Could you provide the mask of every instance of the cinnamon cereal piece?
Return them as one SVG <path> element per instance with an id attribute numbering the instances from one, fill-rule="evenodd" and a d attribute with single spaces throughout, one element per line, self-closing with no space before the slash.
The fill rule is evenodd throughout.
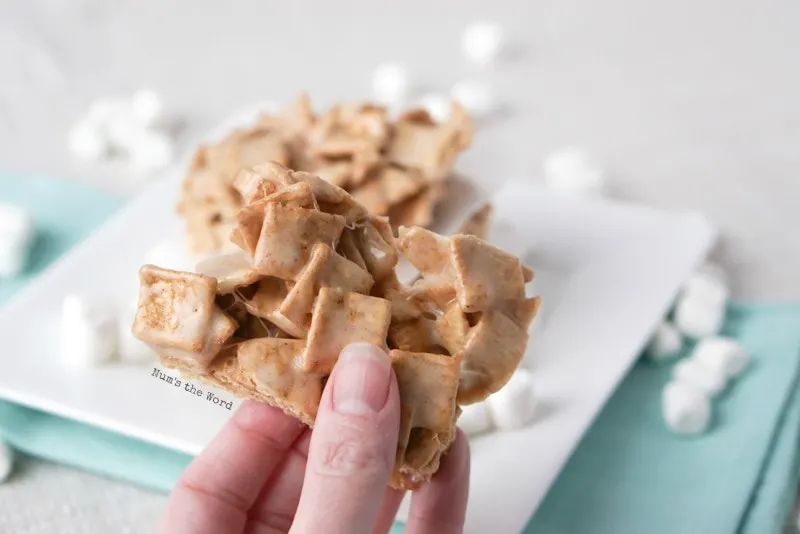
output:
<path id="1" fill-rule="evenodd" d="M 365 342 L 384 347 L 391 317 L 390 303 L 386 300 L 354 293 L 345 293 L 334 289 L 322 287 L 314 307 L 306 348 L 301 363 L 303 370 L 328 374 L 332 371 L 341 350 L 350 343 Z"/>
<path id="2" fill-rule="evenodd" d="M 281 314 L 294 324 L 307 331 L 310 326 L 311 316 L 314 301 L 321 287 L 333 288 L 345 292 L 368 293 L 374 283 L 372 277 L 367 271 L 333 251 L 327 244 L 319 243 L 313 247 L 310 260 L 300 275 L 297 282 L 285 298 L 279 310 Z"/>
<path id="3" fill-rule="evenodd" d="M 493 209 L 491 203 L 486 203 L 474 213 L 472 215 L 459 229 L 458 234 L 473 235 L 481 239 L 485 239 L 487 235 Z"/>
<path id="4" fill-rule="evenodd" d="M 345 225 L 345 218 L 339 215 L 333 215 L 319 211 L 300 208 L 273 203 L 267 203 L 263 225 L 254 256 L 254 266 L 263 275 L 274 276 L 288 280 L 294 280 L 309 259 L 311 248 L 317 242 L 329 243 L 335 247 Z"/>
<path id="5" fill-rule="evenodd" d="M 132 332 L 140 339 L 147 342 L 193 352 L 201 352 L 205 347 L 206 335 L 211 324 L 217 286 L 217 279 L 211 277 L 190 273 L 179 272 L 145 264 L 140 270 L 139 275 L 141 286 L 139 294 L 139 304 Z"/>
<path id="6" fill-rule="evenodd" d="M 455 356 L 461 363 L 461 379 L 458 391 L 458 403 L 462 405 L 474 403 L 484 399 L 489 395 L 499 390 L 509 379 L 519 364 L 524 354 L 528 338 L 528 333 L 501 312 L 482 312 L 477 325 L 473 328 L 463 350 Z"/>
<path id="7" fill-rule="evenodd" d="M 451 262 L 450 251 L 450 239 L 419 227 L 406 228 L 401 226 L 398 230 L 399 238 L 397 242 L 398 250 L 423 276 L 441 276 L 452 278 L 455 273 Z"/>
<path id="8" fill-rule="evenodd" d="M 304 419 L 313 421 L 317 412 L 323 388 L 323 374 L 302 372 L 298 365 L 305 347 L 305 340 L 266 338 L 245 341 L 237 346 L 237 358 L 242 368 L 252 379 L 256 388 L 279 400 L 282 408 L 289 408 L 291 412 L 305 414 Z"/>
<path id="9" fill-rule="evenodd" d="M 400 431 L 400 435 L 409 435 L 405 459 L 411 468 L 418 469 L 430 462 L 437 453 L 442 450 L 441 445 L 452 433 L 452 425 L 456 411 L 456 399 L 459 381 L 459 368 L 457 359 L 440 354 L 418 353 L 392 349 L 390 356 L 397 380 L 402 404 L 409 407 L 404 409 L 412 414 L 405 422 L 407 426 Z M 423 429 L 431 435 L 419 435 L 417 429 Z M 429 442 L 427 446 L 418 446 L 424 442 Z M 412 451 L 415 457 L 408 458 Z"/>
<path id="10" fill-rule="evenodd" d="M 524 295 L 524 281 L 520 262 L 518 258 L 473 236 L 465 235 L 456 235 L 451 238 L 451 256 L 456 275 L 455 287 L 461 308 L 466 313 L 481 311 L 495 306 L 498 302 Z"/>
<path id="11" fill-rule="evenodd" d="M 253 266 L 249 256 L 241 251 L 220 255 L 205 259 L 197 265 L 196 270 L 199 274 L 217 278 L 217 294 L 228 294 L 240 287 L 250 285 L 262 278 Z"/>

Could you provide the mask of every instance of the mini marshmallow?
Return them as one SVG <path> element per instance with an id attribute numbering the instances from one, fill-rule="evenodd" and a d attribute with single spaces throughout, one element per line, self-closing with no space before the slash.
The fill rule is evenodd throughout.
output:
<path id="1" fill-rule="evenodd" d="M 461 407 L 462 411 L 457 421 L 458 427 L 462 429 L 467 436 L 476 436 L 492 431 L 493 425 L 487 404 L 484 402 L 479 402 L 474 404 L 466 405 Z"/>
<path id="2" fill-rule="evenodd" d="M 462 53 L 470 60 L 479 64 L 488 64 L 495 60 L 501 51 L 504 42 L 503 35 L 503 29 L 499 24 L 492 22 L 480 22 L 469 25 L 463 32 L 461 42 Z"/>
<path id="3" fill-rule="evenodd" d="M 0 440 L 0 483 L 5 482 L 10 476 L 13 470 L 15 453 L 13 449 L 7 444 L 4 441 Z"/>
<path id="4" fill-rule="evenodd" d="M 372 88 L 375 98 L 379 101 L 385 104 L 400 104 L 406 99 L 409 91 L 409 76 L 406 68 L 398 64 L 392 63 L 384 63 L 375 68 L 372 75 Z"/>
<path id="5" fill-rule="evenodd" d="M 663 322 L 658 326 L 651 339 L 645 351 L 646 356 L 654 361 L 662 361 L 673 358 L 679 354 L 683 344 L 683 338 L 679 330 L 672 324 L 668 322 Z"/>
<path id="6" fill-rule="evenodd" d="M 722 327 L 727 309 L 727 301 L 705 298 L 705 294 L 686 292 L 678 299 L 674 314 L 674 321 L 679 330 L 689 337 L 696 339 L 717 334 Z"/>
<path id="7" fill-rule="evenodd" d="M 86 119 L 89 123 L 97 127 L 104 128 L 122 116 L 130 113 L 128 99 L 117 97 L 109 97 L 99 99 L 92 103 L 89 107 Z"/>
<path id="8" fill-rule="evenodd" d="M 566 193 L 582 195 L 601 195 L 605 190 L 605 174 L 603 170 L 598 164 L 591 160 L 585 152 L 577 148 L 569 147 L 557 151 L 546 157 L 543 163 L 543 167 L 545 183 L 551 189 Z"/>
<path id="9" fill-rule="evenodd" d="M 438 123 L 446 122 L 449 118 L 451 113 L 451 101 L 446 95 L 430 94 L 420 98 L 419 105 L 428 112 L 432 119 Z"/>
<path id="10" fill-rule="evenodd" d="M 12 204 L 0 203 L 0 278 L 17 276 L 23 272 L 27 263 L 34 234 L 33 220 L 25 210 Z"/>
<path id="11" fill-rule="evenodd" d="M 130 104 L 132 117 L 138 124 L 146 128 L 156 128 L 164 124 L 164 104 L 159 94 L 151 90 L 145 89 L 141 89 L 132 95 Z"/>
<path id="12" fill-rule="evenodd" d="M 486 84 L 482 82 L 474 80 L 467 80 L 455 84 L 451 90 L 451 97 L 462 105 L 473 116 L 479 118 L 484 117 L 493 112 L 496 106 L 494 96 L 490 87 Z"/>
<path id="13" fill-rule="evenodd" d="M 728 276 L 724 269 L 719 265 L 715 263 L 710 261 L 705 261 L 701 266 L 697 268 L 696 273 L 702 274 L 708 276 L 713 277 L 720 281 L 726 285 L 728 284 Z"/>
<path id="14" fill-rule="evenodd" d="M 174 161 L 176 156 L 176 151 L 174 143 L 170 137 L 161 133 L 153 131 L 149 131 L 139 135 L 133 140 L 129 148 L 131 155 L 133 165 L 139 170 L 145 172 L 149 172 L 166 167 Z"/>
<path id="15" fill-rule="evenodd" d="M 692 358 L 696 360 L 717 373 L 728 378 L 732 378 L 737 376 L 746 368 L 749 363 L 749 356 L 743 347 L 733 339 L 719 336 L 705 337 L 699 341 L 693 351 Z"/>
<path id="16" fill-rule="evenodd" d="M 683 382 L 671 381 L 664 388 L 662 392 L 662 415 L 669 429 L 676 434 L 698 434 L 704 432 L 710 424 L 712 408 L 709 396 L 701 390 Z"/>
<path id="17" fill-rule="evenodd" d="M 689 385 L 701 390 L 711 397 L 714 397 L 724 390 L 727 384 L 727 377 L 726 375 L 706 366 L 702 362 L 690 357 L 682 360 L 675 365 L 672 371 L 673 380 L 683 384 Z"/>
<path id="18" fill-rule="evenodd" d="M 536 406 L 532 376 L 529 370 L 523 369 L 517 369 L 503 388 L 488 397 L 486 402 L 490 418 L 499 430 L 512 430 L 525 427 L 532 419 Z"/>
<path id="19" fill-rule="evenodd" d="M 132 327 L 138 306 L 138 297 L 131 304 L 127 312 L 122 314 L 123 320 L 118 323 L 118 338 L 119 342 L 118 351 L 118 356 L 121 362 L 139 363 L 150 362 L 157 358 L 154 351 L 144 343 L 133 335 L 132 331 Z"/>
<path id="20" fill-rule="evenodd" d="M 90 161 L 97 161 L 103 159 L 109 154 L 111 147 L 109 140 L 102 126 L 95 124 L 92 121 L 84 120 L 75 124 L 68 133 L 67 143 L 69 151 L 75 156 L 83 160 Z"/>
<path id="21" fill-rule="evenodd" d="M 706 264 L 693 273 L 683 286 L 683 294 L 712 303 L 717 303 L 726 304 L 729 298 L 729 291 L 725 274 L 718 267 Z"/>
<path id="22" fill-rule="evenodd" d="M 77 295 L 69 295 L 64 300 L 62 308 L 61 334 L 65 363 L 70 366 L 81 367 L 93 366 L 109 362 L 116 357 L 118 348 L 118 326 L 115 315 L 110 308 L 99 302 L 94 302 L 84 297 Z"/>

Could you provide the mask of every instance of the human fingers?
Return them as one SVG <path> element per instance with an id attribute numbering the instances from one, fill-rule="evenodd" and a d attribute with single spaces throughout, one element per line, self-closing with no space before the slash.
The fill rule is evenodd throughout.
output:
<path id="1" fill-rule="evenodd" d="M 469 490 L 470 456 L 468 441 L 462 431 L 458 428 L 456 438 L 449 451 L 442 459 L 441 466 L 431 480 L 413 494 L 408 518 L 405 529 L 405 534 L 459 534 L 463 532 Z"/>
<path id="2" fill-rule="evenodd" d="M 311 434 L 311 430 L 307 429 L 294 443 L 278 468 L 262 490 L 251 509 L 245 530 L 245 534 L 274 534 L 288 532 L 294 520 L 301 493 L 306 466 Z"/>
<path id="3" fill-rule="evenodd" d="M 405 495 L 405 491 L 398 490 L 387 486 L 374 528 L 373 534 L 387 534 L 391 528 L 400 505 Z"/>
<path id="4" fill-rule="evenodd" d="M 182 474 L 171 494 L 157 532 L 165 534 L 211 534 L 240 531 L 245 524 L 247 513 L 261 489 L 288 449 L 301 433 L 305 426 L 279 410 L 260 403 L 246 401 L 208 445 L 190 464 Z"/>
<path id="5" fill-rule="evenodd" d="M 400 413 L 398 386 L 387 354 L 376 346 L 360 343 L 348 346 L 343 350 L 323 393 L 311 441 L 303 488 L 297 513 L 291 532 L 297 533 L 366 534 L 372 531 L 395 460 Z"/>

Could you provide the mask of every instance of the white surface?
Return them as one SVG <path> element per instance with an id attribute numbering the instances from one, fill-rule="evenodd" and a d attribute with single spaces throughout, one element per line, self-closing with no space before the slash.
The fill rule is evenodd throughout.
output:
<path id="1" fill-rule="evenodd" d="M 146 83 L 162 92 L 167 103 L 191 115 L 191 125 L 181 138 L 183 148 L 192 136 L 245 102 L 273 98 L 285 101 L 300 88 L 342 99 L 367 89 L 370 69 L 389 54 L 413 62 L 416 73 L 441 92 L 463 74 L 456 42 L 470 21 L 491 18 L 499 21 L 522 48 L 514 63 L 497 64 L 487 75 L 497 84 L 508 107 L 508 117 L 480 133 L 463 166 L 473 176 L 491 179 L 518 174 L 536 178 L 541 157 L 559 146 L 578 142 L 609 165 L 611 187 L 628 198 L 662 207 L 704 209 L 726 237 L 716 256 L 730 273 L 735 298 L 800 299 L 800 233 L 785 230 L 800 227 L 797 141 L 800 134 L 800 77 L 793 67 L 800 42 L 800 3 L 781 0 L 716 2 L 711 0 L 644 1 L 640 2 L 574 0 L 523 2 L 518 0 L 381 3 L 367 2 L 236 2 L 236 9 L 198 1 L 121 0 L 113 4 L 84 0 L 69 2 L 0 0 L 0 69 L 0 166 L 12 171 L 29 171 L 79 179 L 124 192 L 140 186 L 113 167 L 92 168 L 71 161 L 63 143 L 69 126 L 98 95 L 132 91 Z M 0 489 L 0 520 L 11 532 L 151 532 L 164 497 L 65 467 L 26 460 L 21 473 Z M 285 47 L 286 36 L 299 36 L 298 46 Z M 359 16 L 344 19 L 342 5 Z M 263 31 L 277 20 L 276 31 Z"/>
<path id="2" fill-rule="evenodd" d="M 524 260 L 540 270 L 532 288 L 550 302 L 549 314 L 544 319 L 544 334 L 531 342 L 530 353 L 539 355 L 531 362 L 541 382 L 541 397 L 553 410 L 537 424 L 523 431 L 496 434 L 474 443 L 472 508 L 469 515 L 470 531 L 483 532 L 499 521 L 510 531 L 522 527 L 596 413 L 637 355 L 687 275 L 702 258 L 714 234 L 702 216 L 669 214 L 639 207 L 603 202 L 580 202 L 512 182 L 493 200 L 498 216 L 488 238 L 498 243 L 505 227 L 534 229 L 530 235 L 531 248 Z M 232 413 L 150 375 L 152 368 L 116 366 L 74 372 L 58 361 L 56 340 L 35 333 L 51 324 L 53 306 L 69 292 L 102 291 L 119 305 L 128 305 L 133 289 L 122 284 L 155 241 L 182 230 L 172 211 L 182 175 L 178 174 L 150 189 L 99 231 L 15 297 L 0 313 L 0 341 L 9 349 L 1 355 L 0 396 L 183 451 L 197 454 Z M 498 519 L 494 504 L 501 494 L 507 511 Z M 217 392 L 226 401 L 239 402 L 225 392 Z M 615 302 L 615 314 L 606 313 L 608 302 Z M 534 460 L 527 453 L 531 448 L 541 449 Z M 499 457 L 494 452 L 499 447 L 510 452 Z M 32 316 L 41 318 L 34 325 L 25 319 Z M 580 337 L 568 334 L 579 329 L 584 333 Z M 212 389 L 197 383 L 205 391 Z"/>
<path id="3" fill-rule="evenodd" d="M 670 430 L 677 434 L 694 435 L 704 433 L 711 422 L 712 406 L 710 398 L 704 391 L 684 382 L 672 381 L 664 386 L 662 393 L 662 413 L 665 421 Z"/>
<path id="4" fill-rule="evenodd" d="M 512 376 L 503 388 L 489 397 L 486 402 L 492 420 L 499 431 L 507 431 L 520 429 L 525 427 L 531 422 L 536 406 L 536 400 L 533 375 L 530 370 L 522 368 L 515 371 Z"/>
<path id="5" fill-rule="evenodd" d="M 719 374 L 727 377 L 732 378 L 742 373 L 749 363 L 749 357 L 743 346 L 731 338 L 721 337 L 714 336 L 700 340 L 693 351 L 692 358 L 702 363 Z"/>
<path id="6" fill-rule="evenodd" d="M 709 396 L 713 398 L 724 390 L 727 384 L 728 379 L 727 375 L 713 368 L 707 366 L 702 362 L 692 357 L 683 359 L 676 364 L 673 369 L 672 374 L 674 380 L 683 384 L 694 387 L 702 391 Z"/>

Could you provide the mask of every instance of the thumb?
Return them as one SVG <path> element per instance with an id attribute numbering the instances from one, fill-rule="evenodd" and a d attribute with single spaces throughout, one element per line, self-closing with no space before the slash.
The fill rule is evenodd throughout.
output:
<path id="1" fill-rule="evenodd" d="M 368 533 L 372 531 L 394 465 L 400 417 L 400 404 L 397 384 L 388 354 L 373 345 L 359 343 L 348 346 L 343 350 L 323 393 L 311 440 L 305 477 L 300 501 L 291 533 Z"/>

